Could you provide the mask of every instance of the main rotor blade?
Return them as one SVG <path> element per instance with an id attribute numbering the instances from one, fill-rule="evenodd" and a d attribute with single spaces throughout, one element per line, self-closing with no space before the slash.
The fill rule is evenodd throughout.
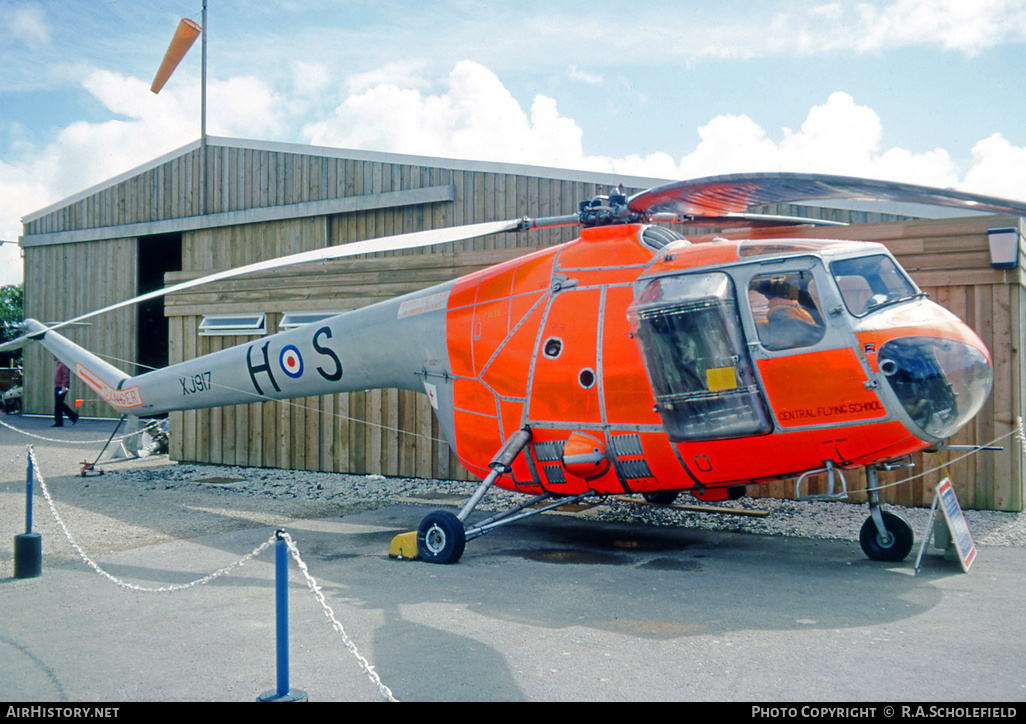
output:
<path id="1" fill-rule="evenodd" d="M 635 194 L 627 203 L 631 210 L 642 214 L 669 213 L 710 217 L 746 211 L 759 205 L 833 199 L 919 203 L 990 213 L 1007 213 L 1026 216 L 1026 203 L 946 189 L 884 181 L 830 175 L 786 173 L 758 173 L 714 176 L 668 184 Z"/>
<path id="2" fill-rule="evenodd" d="M 517 229 L 521 223 L 520 219 L 483 223 L 447 228 L 435 229 L 383 237 L 308 251 L 229 269 L 131 298 L 59 323 L 48 328 L 55 330 L 123 307 L 206 284 L 260 271 L 267 271 L 290 265 L 294 265 L 314 261 L 323 261 L 370 253 L 416 248 L 469 239 Z M 0 346 L 0 352 L 19 348 L 37 334 L 23 336 Z"/>

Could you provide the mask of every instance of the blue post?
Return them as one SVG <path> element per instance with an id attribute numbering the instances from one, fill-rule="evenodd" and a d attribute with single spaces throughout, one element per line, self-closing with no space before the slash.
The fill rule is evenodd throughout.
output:
<path id="1" fill-rule="evenodd" d="M 288 565 L 286 544 L 279 531 L 276 546 L 276 614 L 277 668 L 277 693 L 279 697 L 285 696 L 289 691 L 288 632 L 288 604 L 287 587 Z"/>
<path id="2" fill-rule="evenodd" d="M 290 689 L 289 680 L 288 639 L 288 553 L 283 530 L 278 530 L 275 551 L 276 610 L 276 641 L 277 687 L 276 691 L 268 691 L 258 697 L 258 701 L 275 701 L 280 702 L 307 701 L 307 695 L 304 691 Z"/>
<path id="3" fill-rule="evenodd" d="M 34 470 L 31 446 L 27 446 L 28 459 L 26 479 L 26 532 L 15 536 L 14 545 L 14 575 L 15 579 L 39 577 L 42 571 L 42 558 L 41 535 L 32 531 L 33 487 Z"/>

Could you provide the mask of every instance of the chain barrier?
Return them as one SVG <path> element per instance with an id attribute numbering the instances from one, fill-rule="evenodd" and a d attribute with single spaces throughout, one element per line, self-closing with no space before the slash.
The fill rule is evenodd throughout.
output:
<path id="1" fill-rule="evenodd" d="M 333 627 L 340 635 L 346 648 L 352 653 L 368 677 L 377 687 L 382 696 L 388 700 L 393 702 L 397 701 L 388 687 L 383 684 L 374 668 L 358 651 L 354 643 L 347 634 L 343 626 L 336 618 L 333 610 L 327 602 L 319 586 L 308 570 L 306 563 L 302 560 L 297 546 L 287 532 L 282 532 L 282 536 L 288 548 L 296 562 L 310 590 L 322 607 Z"/>
<path id="2" fill-rule="evenodd" d="M 179 591 L 205 584 L 228 573 L 256 557 L 275 542 L 274 536 L 247 555 L 235 562 L 195 581 L 156 588 L 144 587 L 129 583 L 114 576 L 102 568 L 88 556 L 71 534 L 57 510 L 34 455 L 34 451 L 29 446 L 28 454 L 31 461 L 35 478 L 54 518 L 71 546 L 85 563 L 96 572 L 122 588 L 145 593 L 162 593 Z"/>
<path id="3" fill-rule="evenodd" d="M 0 420 L 0 427 L 4 427 L 22 435 L 31 438 L 47 442 L 70 445 L 88 445 L 106 443 L 121 442 L 133 436 L 137 436 L 146 432 L 146 428 L 127 433 L 119 437 L 112 438 L 108 441 L 107 439 L 91 440 L 70 440 L 66 438 L 51 438 L 26 431 Z"/>
<path id="4" fill-rule="evenodd" d="M 160 587 L 142 587 L 120 579 L 106 571 L 87 555 L 71 534 L 57 510 L 31 446 L 26 447 L 34 476 L 53 516 L 71 546 L 85 563 L 97 573 L 123 589 L 146 593 L 162 593 L 175 592 L 203 585 L 229 573 L 257 557 L 277 541 L 277 533 L 273 534 L 250 553 L 230 564 L 191 582 Z M 324 610 L 334 629 L 341 635 L 344 645 L 354 656 L 362 669 L 384 698 L 393 702 L 397 701 L 388 687 L 384 685 L 374 668 L 359 652 L 328 604 L 317 582 L 310 574 L 307 566 L 300 556 L 298 548 L 287 532 L 282 532 L 282 536 L 314 596 Z"/>
<path id="5" fill-rule="evenodd" d="M 885 490 L 920 478 L 943 469 L 947 466 L 964 460 L 1013 436 L 1020 439 L 1026 453 L 1026 435 L 1023 430 L 1023 420 L 1020 416 L 1016 429 L 983 445 L 978 446 L 966 453 L 938 466 L 895 482 L 874 487 L 867 487 L 860 491 L 851 492 L 865 492 Z"/>

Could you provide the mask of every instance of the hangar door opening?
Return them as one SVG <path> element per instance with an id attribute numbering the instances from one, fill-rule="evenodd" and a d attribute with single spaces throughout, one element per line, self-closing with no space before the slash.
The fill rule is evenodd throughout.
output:
<path id="1" fill-rule="evenodd" d="M 164 274 L 182 270 L 182 233 L 169 233 L 140 237 L 138 241 L 138 293 L 143 294 L 164 288 Z M 166 367 L 169 363 L 169 326 L 164 311 L 164 300 L 162 296 L 137 305 L 137 349 L 137 374 L 156 368 Z"/>

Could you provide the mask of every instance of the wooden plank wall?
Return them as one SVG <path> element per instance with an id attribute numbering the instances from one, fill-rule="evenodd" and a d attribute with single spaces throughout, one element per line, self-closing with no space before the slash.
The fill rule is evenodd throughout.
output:
<path id="1" fill-rule="evenodd" d="M 210 271 L 347 241 L 490 219 L 571 213 L 579 200 L 600 193 L 594 184 L 529 177 L 365 161 L 211 144 L 206 213 L 226 212 L 445 185 L 454 185 L 456 202 L 187 232 L 183 239 L 183 274 Z M 436 424 L 419 397 L 390 390 L 305 402 L 311 407 L 326 409 L 317 415 L 275 402 L 263 410 L 187 413 L 172 420 L 181 428 L 176 453 L 183 459 L 313 469 L 422 474 L 429 459 L 432 474 L 454 477 L 461 474 L 445 447 L 439 448 Z M 378 261 L 348 281 L 327 280 L 327 288 L 298 291 L 296 286 L 279 287 L 276 296 L 260 310 L 270 311 L 272 330 L 282 312 L 356 307 L 448 279 L 468 269 L 508 258 L 536 245 L 573 239 L 573 230 L 549 230 L 536 235 L 514 234 L 444 245 L 428 252 L 400 252 L 406 273 L 393 261 Z M 61 320 L 136 294 L 136 238 L 112 241 L 27 247 L 26 312 L 42 320 Z M 26 235 L 105 227 L 200 215 L 200 152 L 196 149 L 28 222 L 23 230 Z M 197 337 L 199 314 L 246 309 L 267 295 L 258 289 L 201 295 L 179 302 L 169 300 L 171 361 L 213 350 L 236 340 Z M 125 310 L 67 335 L 115 361 L 135 359 L 136 334 L 135 312 Z M 52 362 L 38 348 L 28 354 L 27 405 L 34 413 L 52 409 Z M 105 404 L 86 402 L 85 414 L 111 415 Z M 467 251 L 485 254 L 476 262 L 455 261 Z M 395 435 L 397 421 L 417 431 Z M 429 256 L 429 264 L 414 260 Z"/>
<path id="2" fill-rule="evenodd" d="M 177 459 L 228 464 L 424 477 L 470 479 L 445 444 L 426 396 L 399 390 L 378 390 L 263 404 L 174 414 L 171 427 L 184 431 L 174 442 L 173 456 Z M 453 253 L 406 255 L 388 258 L 379 256 L 319 264 L 313 269 L 284 269 L 269 275 L 258 275 L 175 294 L 166 308 L 172 327 L 172 346 L 171 360 L 187 359 L 240 343 L 250 338 L 198 337 L 198 325 L 204 314 L 260 310 L 268 313 L 268 330 L 275 331 L 284 311 L 340 311 L 356 308 L 475 271 L 511 257 L 511 250 L 482 250 Z M 196 276 L 184 273 L 174 278 Z"/>
<path id="3" fill-rule="evenodd" d="M 25 253 L 25 315 L 45 323 L 63 321 L 110 304 L 111 300 L 131 298 L 137 294 L 136 238 L 126 238 L 82 244 L 65 244 L 26 248 Z M 113 312 L 75 327 L 62 330 L 62 334 L 121 368 L 134 369 L 120 361 L 137 359 L 137 319 L 135 310 L 130 308 Z M 38 345 L 29 345 L 25 350 L 24 410 L 33 414 L 53 414 L 53 376 L 55 365 L 50 354 Z M 68 405 L 76 399 L 84 399 L 80 412 L 87 416 L 111 416 L 111 408 L 81 382 L 73 380 Z"/>
<path id="4" fill-rule="evenodd" d="M 201 182 L 199 154 L 197 149 L 174 158 L 153 169 L 106 188 L 55 210 L 24 225 L 24 235 L 97 228 L 194 216 L 201 213 L 199 193 Z M 224 209 L 208 209 L 209 213 Z"/>

